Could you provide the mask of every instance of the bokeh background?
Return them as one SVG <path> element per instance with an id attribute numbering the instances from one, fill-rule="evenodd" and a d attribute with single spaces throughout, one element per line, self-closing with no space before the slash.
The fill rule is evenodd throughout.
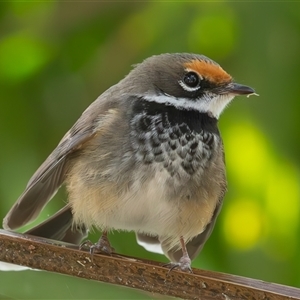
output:
<path id="1" fill-rule="evenodd" d="M 0 4 L 0 218 L 1 220 L 23 190 L 30 177 L 84 110 L 99 94 L 125 76 L 130 70 L 132 65 L 151 55 L 167 52 L 192 52 L 205 54 L 219 63 L 239 82 L 254 87 L 260 97 L 238 97 L 220 118 L 220 127 L 225 145 L 229 186 L 222 211 L 212 235 L 201 254 L 193 263 L 194 267 L 208 269 L 300 287 L 300 187 L 299 180 L 300 158 L 299 76 L 300 64 L 300 3 L 282 2 L 145 2 L 40 2 L 34 1 L 24 3 L 11 1 Z M 0 297 L 17 299 L 46 298 L 58 299 L 117 298 L 147 299 L 155 296 L 122 288 L 45 272 L 28 271 L 18 272 L 2 272 L 0 274 Z M 136 244 L 134 233 L 111 233 L 111 240 L 117 252 L 133 256 L 166 261 L 163 256 L 148 253 Z M 47 207 L 37 222 L 43 220 L 63 205 L 66 198 L 63 190 Z M 90 238 L 96 241 L 100 234 L 96 232 Z"/>

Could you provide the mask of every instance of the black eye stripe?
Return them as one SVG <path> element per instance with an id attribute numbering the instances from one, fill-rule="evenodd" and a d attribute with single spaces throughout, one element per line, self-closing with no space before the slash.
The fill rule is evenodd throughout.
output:
<path id="1" fill-rule="evenodd" d="M 183 82 L 189 87 L 192 88 L 197 88 L 195 87 L 199 86 L 201 79 L 200 81 L 199 75 L 195 72 L 191 71 L 187 73 L 186 73 L 183 78 Z"/>

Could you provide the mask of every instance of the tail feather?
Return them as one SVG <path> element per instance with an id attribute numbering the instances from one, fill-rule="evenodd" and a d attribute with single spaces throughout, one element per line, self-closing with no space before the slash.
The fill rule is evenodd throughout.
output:
<path id="1" fill-rule="evenodd" d="M 83 239 L 87 237 L 88 232 L 86 228 L 82 226 L 82 227 L 78 228 L 73 225 L 73 215 L 69 206 L 65 206 L 51 217 L 46 220 L 40 224 L 25 232 L 26 234 L 30 234 L 36 236 L 42 237 L 74 244 L 80 244 Z"/>

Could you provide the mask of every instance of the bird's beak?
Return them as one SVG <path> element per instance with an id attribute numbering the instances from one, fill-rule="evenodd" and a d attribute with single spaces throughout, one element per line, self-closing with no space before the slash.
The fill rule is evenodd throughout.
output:
<path id="1" fill-rule="evenodd" d="M 225 93 L 237 95 L 249 95 L 247 96 L 253 95 L 257 95 L 254 89 L 250 87 L 236 83 L 231 83 L 227 85 L 224 90 L 225 90 Z"/>

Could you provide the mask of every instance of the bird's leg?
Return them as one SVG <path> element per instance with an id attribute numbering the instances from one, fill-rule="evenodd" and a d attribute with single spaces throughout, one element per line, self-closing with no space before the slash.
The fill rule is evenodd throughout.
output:
<path id="1" fill-rule="evenodd" d="M 177 263 L 173 263 L 168 264 L 171 268 L 170 267 L 170 271 L 176 268 L 178 268 L 183 271 L 186 272 L 191 272 L 192 274 L 191 261 L 191 260 L 188 253 L 185 242 L 182 236 L 180 238 L 180 243 L 183 255 Z"/>
<path id="2" fill-rule="evenodd" d="M 183 256 L 180 258 L 179 263 L 179 268 L 184 271 L 187 271 L 192 272 L 191 265 L 191 260 L 188 253 L 185 242 L 182 236 L 180 238 L 180 242 L 182 250 Z"/>
<path id="3" fill-rule="evenodd" d="M 85 247 L 89 247 L 90 252 L 92 255 L 96 253 L 103 253 L 111 255 L 114 251 L 114 248 L 112 248 L 108 239 L 107 234 L 107 230 L 104 230 L 100 238 L 97 243 L 93 244 L 90 240 L 86 241 L 80 245 L 80 249 L 84 248 Z"/>

